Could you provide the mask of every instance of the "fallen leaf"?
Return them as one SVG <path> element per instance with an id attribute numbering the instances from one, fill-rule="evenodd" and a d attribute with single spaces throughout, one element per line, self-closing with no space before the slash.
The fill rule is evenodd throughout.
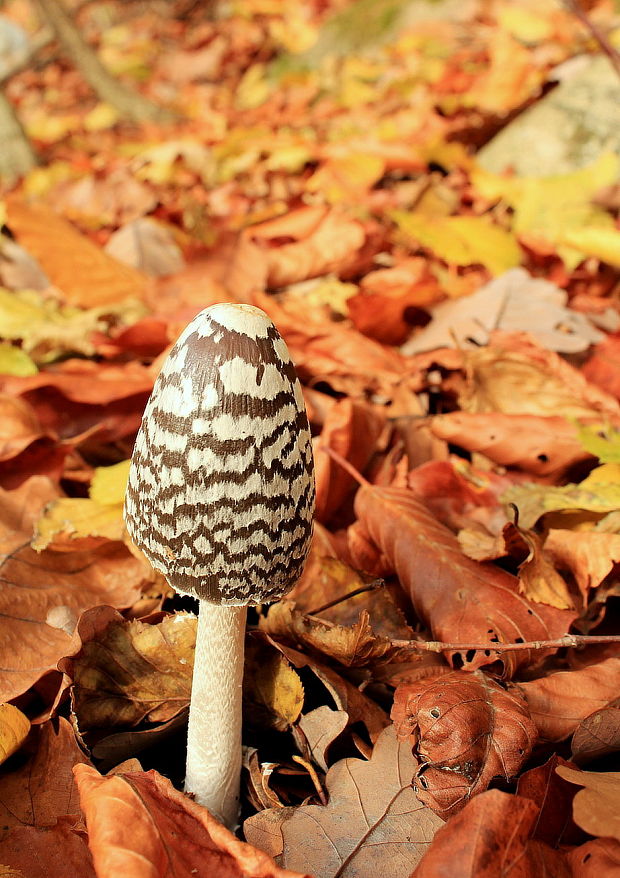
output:
<path id="1" fill-rule="evenodd" d="M 518 779 L 516 795 L 532 800 L 540 809 L 533 831 L 532 837 L 555 848 L 581 842 L 584 837 L 573 821 L 572 816 L 572 803 L 575 791 L 571 785 L 556 773 L 557 766 L 569 766 L 571 765 L 555 753 L 545 763 L 525 771 Z"/>
<path id="2" fill-rule="evenodd" d="M 620 750 L 620 700 L 616 699 L 607 706 L 598 710 L 587 716 L 581 721 L 575 730 L 571 744 L 572 760 L 581 765 L 589 762 Z"/>
<path id="3" fill-rule="evenodd" d="M 582 351 L 602 340 L 604 336 L 585 316 L 566 307 L 568 296 L 566 292 L 544 279 L 531 277 L 523 268 L 513 268 L 464 298 L 440 303 L 432 309 L 432 321 L 401 348 L 402 352 L 409 355 L 422 351 L 454 347 L 462 350 L 488 344 L 492 331 L 501 330 L 508 332 L 529 332 L 536 341 L 549 350 L 570 353 Z"/>
<path id="4" fill-rule="evenodd" d="M 455 864 L 459 864 L 459 878 L 494 878 L 508 876 L 512 878 L 571 878 L 570 868 L 563 854 L 532 838 L 539 810 L 531 800 L 491 789 L 472 800 L 439 831 L 411 878 L 435 878 L 454 875 Z"/>
<path id="5" fill-rule="evenodd" d="M 616 697 L 620 686 L 620 658 L 613 657 L 578 670 L 555 672 L 539 679 L 522 682 L 517 685 L 524 695 L 532 717 L 543 740 L 555 742 L 561 741 L 573 733 L 581 721 L 595 711 L 604 707 Z"/>
<path id="6" fill-rule="evenodd" d="M 13 198 L 8 205 L 8 223 L 19 241 L 37 260 L 53 284 L 60 289 L 69 304 L 87 307 L 95 307 L 131 299 L 143 299 L 149 280 L 138 271 L 120 263 L 110 257 L 100 248 L 80 233 L 57 213 L 42 205 L 32 206 Z"/>
<path id="7" fill-rule="evenodd" d="M 575 796 L 573 802 L 573 816 L 576 823 L 589 834 L 596 836 L 610 837 L 620 841 L 620 772 L 588 772 L 566 766 L 557 766 L 556 771 L 563 779 L 583 787 Z"/>
<path id="8" fill-rule="evenodd" d="M 0 705 L 0 764 L 5 761 L 20 748 L 27 736 L 30 729 L 30 721 L 18 708 L 11 704 L 4 703 Z"/>
<path id="9" fill-rule="evenodd" d="M 300 677 L 284 655 L 263 641 L 257 640 L 250 640 L 245 653 L 244 688 L 244 698 L 246 712 L 251 722 L 281 731 L 286 731 L 298 719 L 304 703 L 304 689 Z"/>
<path id="10" fill-rule="evenodd" d="M 0 860 L 7 869 L 16 870 L 8 873 L 7 878 L 63 878 L 69 875 L 84 878 L 99 878 L 95 871 L 84 830 L 74 828 L 73 818 L 60 817 L 55 825 L 49 827 L 23 826 L 13 828 L 0 841 Z"/>
<path id="11" fill-rule="evenodd" d="M 574 600 L 570 593 L 566 582 L 554 565 L 552 560 L 543 548 L 542 539 L 537 533 L 519 528 L 521 533 L 529 548 L 528 557 L 519 565 L 519 573 L 520 593 L 524 594 L 528 600 L 544 604 L 561 609 L 572 609 L 574 605 Z"/>
<path id="12" fill-rule="evenodd" d="M 584 602 L 587 602 L 590 589 L 597 588 L 613 569 L 615 563 L 620 562 L 620 534 L 613 533 L 577 532 L 571 530 L 549 529 L 544 547 L 558 569 L 571 571 L 584 597 Z"/>
<path id="13" fill-rule="evenodd" d="M 401 686 L 396 690 L 392 712 L 399 739 L 406 739 L 415 734 L 415 751 L 422 762 L 412 780 L 419 800 L 446 819 L 463 808 L 470 798 L 485 791 L 494 777 L 499 776 L 507 780 L 517 775 L 529 757 L 537 736 L 535 725 L 530 718 L 525 699 L 514 691 L 508 691 L 478 670 L 469 674 L 457 671 L 432 679 Z"/>
<path id="14" fill-rule="evenodd" d="M 5 769 L 0 779 L 0 821 L 5 831 L 15 827 L 53 827 L 60 815 L 71 818 L 74 824 L 81 822 L 81 813 L 72 771 L 73 766 L 78 763 L 88 764 L 88 760 L 78 745 L 73 731 L 68 721 L 61 716 L 34 727 L 22 751 L 28 758 L 11 769 Z"/>
<path id="15" fill-rule="evenodd" d="M 434 834 L 443 822 L 417 800 L 409 782 L 418 767 L 409 747 L 398 743 L 393 728 L 387 728 L 378 739 L 369 762 L 351 758 L 341 760 L 329 769 L 325 780 L 330 802 L 326 805 L 306 805 L 295 808 L 267 809 L 246 820 L 243 833 L 250 842 L 267 851 L 285 868 L 302 869 L 325 878 L 338 875 L 342 878 L 373 878 L 378 874 L 405 874 L 416 865 Z"/>
<path id="16" fill-rule="evenodd" d="M 72 681 L 72 705 L 80 731 L 135 726 L 142 722 L 161 723 L 168 721 L 187 706 L 191 689 L 196 623 L 196 616 L 178 613 L 151 625 L 136 621 L 127 621 L 110 607 L 95 607 L 82 615 L 76 629 L 81 643 L 77 652 L 61 661 L 59 667 Z"/>
<path id="17" fill-rule="evenodd" d="M 136 219 L 124 225 L 111 235 L 105 247 L 106 252 L 120 262 L 137 269 L 152 277 L 172 275 L 183 270 L 185 263 L 180 248 L 176 243 L 170 229 L 148 217 Z"/>
<path id="18" fill-rule="evenodd" d="M 41 425 L 32 407 L 25 401 L 7 394 L 0 394 L 0 461 L 9 460 L 15 457 L 34 442 L 48 435 Z"/>
<path id="19" fill-rule="evenodd" d="M 611 333 L 596 346 L 592 355 L 584 365 L 582 371 L 584 376 L 587 380 L 615 398 L 620 399 L 620 333 Z"/>
<path id="20" fill-rule="evenodd" d="M 174 788 L 170 782 L 155 771 L 129 773 L 105 777 L 89 766 L 77 765 L 74 772 L 89 832 L 88 840 L 98 878 L 116 878 L 123 873 L 138 878 L 186 878 L 207 872 L 232 878 L 301 878 L 306 873 L 296 873 L 278 868 L 269 856 L 245 843 L 239 841 L 202 807 Z"/>
<path id="21" fill-rule="evenodd" d="M 97 604 L 131 605 L 137 598 L 145 578 L 145 567 L 122 545 L 115 543 L 90 552 L 57 553 L 47 549 L 38 555 L 29 545 L 33 527 L 43 505 L 58 496 L 48 479 L 34 476 L 13 492 L 0 491 L 2 500 L 1 515 L 4 533 L 0 541 L 0 563 L 4 585 L 0 597 L 2 639 L 1 658 L 4 671 L 0 688 L 0 700 L 8 700 L 24 692 L 57 663 L 65 653 L 71 639 L 63 628 L 54 626 L 59 609 L 77 617 L 80 612 Z"/>
<path id="22" fill-rule="evenodd" d="M 573 871 L 573 875 L 582 878 L 600 878 L 600 876 L 612 876 L 620 871 L 620 842 L 610 838 L 597 838 L 572 850 L 568 854 L 568 859 Z"/>
<path id="23" fill-rule="evenodd" d="M 518 594 L 519 584 L 517 578 L 494 566 L 473 561 L 462 553 L 456 536 L 437 520 L 421 500 L 411 490 L 362 486 L 356 494 L 355 509 L 358 517 L 373 540 L 390 561 L 421 620 L 431 628 L 434 639 L 445 642 L 507 642 L 551 639 L 567 632 L 573 613 L 530 602 Z M 490 648 L 487 655 L 481 651 L 463 654 L 457 651 L 446 651 L 445 655 L 453 666 L 474 670 L 484 665 L 502 662 L 504 676 L 511 677 L 519 667 L 541 659 L 545 652 L 538 650 L 535 656 L 529 650 L 498 654 Z"/>
<path id="24" fill-rule="evenodd" d="M 537 415 L 455 411 L 433 417 L 430 422 L 430 428 L 434 436 L 470 451 L 481 453 L 500 466 L 517 467 L 536 475 L 558 477 L 575 464 L 590 459 L 591 455 L 584 449 L 577 436 L 575 426 L 566 419 L 558 416 L 545 417 Z"/>
<path id="25" fill-rule="evenodd" d="M 155 208 L 157 204 L 157 197 L 153 190 L 137 180 L 126 167 L 119 167 L 100 177 L 84 174 L 75 179 L 61 181 L 53 187 L 47 196 L 55 211 L 70 220 L 80 220 L 90 228 L 97 228 L 101 226 L 117 226 L 132 222 Z"/>
<path id="26" fill-rule="evenodd" d="M 314 762 L 326 772 L 329 766 L 329 749 L 334 742 L 345 729 L 349 723 L 349 716 L 345 711 L 335 710 L 326 705 L 321 706 L 299 717 L 297 728 L 302 732 L 301 743 L 306 746 L 300 748 L 302 754 L 307 747 Z"/>

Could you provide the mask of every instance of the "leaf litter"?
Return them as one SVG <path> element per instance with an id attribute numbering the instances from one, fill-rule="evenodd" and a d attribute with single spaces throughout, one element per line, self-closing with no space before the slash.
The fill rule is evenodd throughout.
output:
<path id="1" fill-rule="evenodd" d="M 619 536 L 618 224 L 616 131 L 604 132 L 606 112 L 575 149 L 557 148 L 558 101 L 571 88 L 573 123 L 593 118 L 585 91 L 599 70 L 605 101 L 617 91 L 612 59 L 618 12 L 603 0 L 544 8 L 534 2 L 311 2 L 239 0 L 211 11 L 178 0 L 160 14 L 109 3 L 105 28 L 96 2 L 79 10 L 80 24 L 112 73 L 176 114 L 170 123 L 127 124 L 56 54 L 9 75 L 7 93 L 39 152 L 40 164 L 0 193 L 0 518 L 3 524 L 1 572 L 0 872 L 15 876 L 116 875 L 376 876 L 509 875 L 611 876 L 619 870 L 617 756 L 620 749 L 618 596 Z M 287 598 L 251 617 L 244 688 L 245 764 L 241 842 L 180 790 L 196 618 L 130 544 L 120 515 L 128 460 L 148 395 L 167 348 L 198 310 L 219 300 L 253 303 L 271 315 L 291 350 L 304 389 L 314 440 L 318 504 L 314 545 L 304 576 Z M 536 118 L 537 177 L 509 138 Z M 10 26 L 35 31 L 27 0 L 12 0 L 2 9 Z"/>

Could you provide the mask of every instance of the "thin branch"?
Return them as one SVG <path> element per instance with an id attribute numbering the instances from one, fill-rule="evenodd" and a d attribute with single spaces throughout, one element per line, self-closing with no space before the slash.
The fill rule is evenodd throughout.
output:
<path id="1" fill-rule="evenodd" d="M 570 13 L 572 13 L 584 26 L 590 33 L 593 38 L 598 44 L 603 52 L 607 55 L 618 76 L 620 76 L 620 55 L 615 47 L 593 21 L 581 6 L 578 0 L 564 0 L 564 4 Z"/>
<path id="2" fill-rule="evenodd" d="M 448 643 L 432 641 L 390 640 L 392 647 L 438 653 L 446 651 L 486 651 L 499 653 L 503 652 L 523 650 L 554 649 L 564 647 L 581 647 L 595 644 L 620 643 L 620 635 L 607 636 L 597 635 L 592 636 L 568 634 L 553 640 L 545 640 L 516 643 L 500 643 L 496 642 L 478 643 Z"/>
<path id="3" fill-rule="evenodd" d="M 376 579 L 371 582 L 331 601 L 311 611 L 305 613 L 306 616 L 316 615 L 341 603 L 351 598 L 363 593 L 377 590 L 385 586 L 385 581 L 381 579 Z"/>

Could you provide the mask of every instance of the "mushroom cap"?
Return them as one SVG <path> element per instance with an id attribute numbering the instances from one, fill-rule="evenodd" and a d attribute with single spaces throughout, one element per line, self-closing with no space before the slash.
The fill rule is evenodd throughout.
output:
<path id="1" fill-rule="evenodd" d="M 302 393 L 287 347 L 271 320 L 259 309 L 248 305 L 218 304 L 201 311 L 184 330 L 165 361 L 148 402 L 134 448 L 125 503 L 125 522 L 133 541 L 176 590 L 216 604 L 243 605 L 273 601 L 285 594 L 301 575 L 311 539 L 314 504 L 314 484 L 311 439 Z"/>

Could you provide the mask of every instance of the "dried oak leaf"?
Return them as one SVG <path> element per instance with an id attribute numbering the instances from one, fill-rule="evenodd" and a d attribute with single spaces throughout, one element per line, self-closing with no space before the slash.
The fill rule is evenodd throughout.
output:
<path id="1" fill-rule="evenodd" d="M 537 679 L 516 684 L 525 697 L 531 716 L 537 727 L 540 737 L 547 741 L 558 742 L 572 734 L 583 719 L 595 711 L 604 707 L 617 697 L 620 686 L 620 658 L 612 657 L 578 670 L 562 671 Z"/>
<path id="2" fill-rule="evenodd" d="M 617 400 L 586 380 L 583 374 L 558 355 L 537 344 L 525 333 L 512 333 L 495 332 L 489 346 L 465 354 L 468 381 L 459 399 L 461 408 L 468 412 L 497 412 L 507 414 L 554 416 L 583 419 L 602 417 L 617 418 L 620 414 L 620 406 Z"/>
<path id="3" fill-rule="evenodd" d="M 52 283 L 61 290 L 67 302 L 74 305 L 91 307 L 125 301 L 132 298 L 139 299 L 145 295 L 148 285 L 148 278 L 137 270 L 116 261 L 53 210 L 43 206 L 29 206 L 13 197 L 7 204 L 7 222 L 20 244 L 35 257 Z"/>
<path id="4" fill-rule="evenodd" d="M 195 615 L 179 613 L 165 618 L 157 624 L 148 624 L 138 621 L 128 621 L 110 607 L 94 607 L 84 613 L 78 622 L 77 633 L 80 642 L 76 652 L 59 663 L 59 667 L 73 682 L 72 695 L 73 709 L 81 732 L 104 728 L 133 727 L 142 722 L 163 723 L 171 719 L 187 706 L 191 689 L 196 623 Z"/>
<path id="5" fill-rule="evenodd" d="M 405 875 L 417 864 L 433 836 L 443 821 L 417 801 L 411 785 L 411 778 L 417 767 L 409 746 L 397 742 L 394 729 L 389 727 L 378 738 L 370 762 L 352 758 L 342 759 L 329 769 L 326 780 L 329 799 L 328 805 L 311 805 L 265 810 L 245 821 L 244 830 L 248 841 L 273 855 L 278 863 L 288 868 L 306 870 L 322 878 L 376 878 L 377 874 Z"/>
<path id="6" fill-rule="evenodd" d="M 396 690 L 392 712 L 399 738 L 408 738 L 412 733 L 419 732 L 416 750 L 422 763 L 413 779 L 420 800 L 445 819 L 464 807 L 468 799 L 484 791 L 494 777 L 500 776 L 508 780 L 517 775 L 528 758 L 537 736 L 535 725 L 530 718 L 524 698 L 517 693 L 508 692 L 481 671 L 470 673 L 457 671 L 429 680 L 401 686 Z"/>
<path id="7" fill-rule="evenodd" d="M 463 810 L 438 831 L 429 849 L 410 878 L 450 878 L 458 873 L 458 878 L 566 878 L 571 878 L 571 871 L 564 854 L 533 838 L 539 809 L 533 801 L 496 790 L 490 790 L 470 801 Z"/>
<path id="8" fill-rule="evenodd" d="M 579 441 L 575 427 L 566 418 L 557 416 L 543 417 L 537 415 L 456 411 L 431 418 L 430 429 L 435 436 L 472 452 L 479 452 L 501 466 L 517 467 L 540 476 L 559 476 L 576 463 L 592 458 Z"/>
<path id="9" fill-rule="evenodd" d="M 355 511 L 364 528 L 391 563 L 421 620 L 431 628 L 434 639 L 445 642 L 509 642 L 553 639 L 565 634 L 574 616 L 571 612 L 531 602 L 519 594 L 519 579 L 492 565 L 476 562 L 464 555 L 454 534 L 438 521 L 425 504 L 410 490 L 362 485 L 356 494 Z M 480 651 L 464 654 L 454 650 L 445 653 L 453 665 L 471 670 L 487 664 L 502 662 L 504 676 L 511 677 L 520 666 L 532 664 L 550 652 L 525 650 L 501 654 Z"/>
<path id="10" fill-rule="evenodd" d="M 280 869 L 265 853 L 239 841 L 205 809 L 174 788 L 170 782 L 155 771 L 126 773 L 103 777 L 91 766 L 77 765 L 74 772 L 89 833 L 88 840 L 98 878 L 116 878 L 120 875 L 130 875 L 134 878 L 191 878 L 197 875 L 212 874 L 222 878 L 301 878 L 300 874 Z"/>
<path id="11" fill-rule="evenodd" d="M 556 771 L 565 781 L 585 787 L 575 795 L 573 802 L 573 816 L 576 823 L 590 835 L 613 838 L 620 842 L 620 772 L 589 772 L 566 766 L 557 766 Z"/>
<path id="12" fill-rule="evenodd" d="M 577 764 L 581 765 L 609 754 L 620 751 L 620 697 L 605 707 L 598 710 L 584 718 L 576 728 L 572 738 L 571 747 L 572 758 Z"/>
<path id="13" fill-rule="evenodd" d="M 34 526 L 44 504 L 56 498 L 57 493 L 47 478 L 33 477 L 16 490 L 8 492 L 0 490 L 0 572 L 3 584 L 0 594 L 0 660 L 3 670 L 0 686 L 0 701 L 9 700 L 24 692 L 56 664 L 69 648 L 71 638 L 62 627 L 57 627 L 60 618 L 77 618 L 81 612 L 97 604 L 111 604 L 119 607 L 130 606 L 138 597 L 145 579 L 145 566 L 120 543 L 112 543 L 92 551 L 56 552 L 49 550 L 37 553 L 29 546 Z"/>

